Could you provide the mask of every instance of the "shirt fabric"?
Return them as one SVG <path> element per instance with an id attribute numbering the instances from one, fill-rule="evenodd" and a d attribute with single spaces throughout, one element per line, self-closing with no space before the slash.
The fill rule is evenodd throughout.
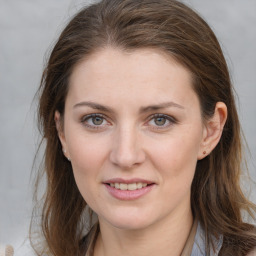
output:
<path id="1" fill-rule="evenodd" d="M 218 255 L 223 243 L 223 238 L 221 235 L 219 239 L 217 239 L 213 236 L 213 241 L 215 249 L 215 252 L 212 247 L 210 250 L 210 255 L 207 255 L 206 252 L 205 234 L 200 224 L 197 220 L 195 220 L 192 227 L 189 235 L 183 250 L 181 254 L 181 256 L 216 256 Z"/>

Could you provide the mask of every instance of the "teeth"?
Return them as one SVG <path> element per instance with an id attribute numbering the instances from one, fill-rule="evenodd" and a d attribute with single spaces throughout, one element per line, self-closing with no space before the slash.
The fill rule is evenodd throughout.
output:
<path id="1" fill-rule="evenodd" d="M 137 184 L 135 183 L 131 183 L 133 184 L 128 184 L 127 188 L 128 186 L 128 190 L 136 190 L 137 188 Z"/>
<path id="2" fill-rule="evenodd" d="M 125 190 L 130 190 L 130 191 L 143 188 L 147 186 L 147 183 L 143 183 L 139 182 L 140 183 L 132 183 L 128 184 L 122 183 L 110 183 L 110 186 L 116 188 L 116 189 Z"/>
<path id="3" fill-rule="evenodd" d="M 142 183 L 137 183 L 137 188 L 140 189 L 143 187 Z"/>
<path id="4" fill-rule="evenodd" d="M 127 190 L 128 186 L 127 184 L 120 183 L 120 190 Z"/>

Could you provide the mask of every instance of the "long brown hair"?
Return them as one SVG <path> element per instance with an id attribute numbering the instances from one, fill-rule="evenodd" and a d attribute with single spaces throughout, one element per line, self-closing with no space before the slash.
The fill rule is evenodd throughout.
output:
<path id="1" fill-rule="evenodd" d="M 243 222 L 240 211 L 244 210 L 253 216 L 252 212 L 256 210 L 255 205 L 248 201 L 243 194 L 240 187 L 241 164 L 242 158 L 240 125 L 234 100 L 233 90 L 227 65 L 220 46 L 213 32 L 204 20 L 191 9 L 178 1 L 170 0 L 104 0 L 81 10 L 69 23 L 61 34 L 51 53 L 49 60 L 43 74 L 39 91 L 40 98 L 38 114 L 41 131 L 46 144 L 43 171 L 46 175 L 47 184 L 44 196 L 41 217 L 41 227 L 45 242 L 44 252 L 50 255 L 61 256 L 80 255 L 81 241 L 83 234 L 83 219 L 86 203 L 80 194 L 76 185 L 70 163 L 63 155 L 54 120 L 54 114 L 57 109 L 63 117 L 66 96 L 68 92 L 70 75 L 77 64 L 82 60 L 101 48 L 110 46 L 125 50 L 134 50 L 140 48 L 155 48 L 164 51 L 191 71 L 193 78 L 193 87 L 199 98 L 201 106 L 202 116 L 206 119 L 212 116 L 217 102 L 224 102 L 228 110 L 228 117 L 219 143 L 209 156 L 198 162 L 191 190 L 191 205 L 194 216 L 199 220 L 205 231 L 208 250 L 211 245 L 213 236 L 224 235 L 222 255 L 246 255 L 256 244 L 256 236 L 252 231 L 252 226 Z M 34 247 L 39 256 L 44 253 Z"/>

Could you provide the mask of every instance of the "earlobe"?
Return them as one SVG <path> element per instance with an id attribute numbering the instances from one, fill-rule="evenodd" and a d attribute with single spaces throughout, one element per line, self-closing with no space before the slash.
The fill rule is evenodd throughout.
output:
<path id="1" fill-rule="evenodd" d="M 227 108 L 224 102 L 217 102 L 215 107 L 215 111 L 213 116 L 208 120 L 207 119 L 206 123 L 204 127 L 203 136 L 198 156 L 198 160 L 199 160 L 210 154 L 212 151 L 217 145 L 221 137 L 222 133 L 227 117 Z"/>
<path id="2" fill-rule="evenodd" d="M 61 120 L 61 116 L 59 112 L 57 111 L 55 111 L 55 115 L 54 118 L 57 131 L 59 139 L 62 145 L 63 150 L 63 154 L 69 159 L 67 149 L 64 131 L 63 129 L 63 125 Z"/>
<path id="3" fill-rule="evenodd" d="M 54 119 L 57 131 L 59 134 L 60 128 L 60 115 L 59 111 L 55 111 Z"/>

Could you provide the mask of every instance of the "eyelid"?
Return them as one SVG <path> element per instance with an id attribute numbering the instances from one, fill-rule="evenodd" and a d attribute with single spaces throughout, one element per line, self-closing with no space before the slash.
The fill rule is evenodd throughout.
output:
<path id="1" fill-rule="evenodd" d="M 87 114 L 82 116 L 81 118 L 81 122 L 85 121 L 90 118 L 95 117 L 100 117 L 106 119 L 105 115 L 100 113 L 90 113 L 92 114 Z"/>
<path id="2" fill-rule="evenodd" d="M 83 125 L 88 128 L 93 130 L 100 129 L 104 129 L 107 125 L 111 124 L 111 123 L 107 117 L 103 114 L 99 113 L 93 113 L 89 114 L 82 116 L 81 120 L 80 120 Z M 108 124 L 102 125 L 91 125 L 85 122 L 91 118 L 96 118 L 94 117 L 99 117 L 105 120 Z"/>
<path id="3" fill-rule="evenodd" d="M 166 120 L 170 122 L 168 125 L 160 126 L 154 125 L 156 126 L 152 126 L 153 129 L 159 130 L 168 128 L 173 125 L 178 123 L 178 121 L 175 117 L 165 114 L 155 113 L 157 114 L 154 114 L 148 117 L 147 122 L 146 121 L 147 125 L 152 119 L 159 117 L 166 118 Z M 149 124 L 148 126 L 150 126 Z"/>
<path id="4" fill-rule="evenodd" d="M 80 121 L 83 125 L 89 129 L 94 130 L 103 130 L 107 126 L 112 125 L 112 123 L 108 117 L 104 114 L 100 113 L 90 113 L 92 114 L 87 114 L 82 116 L 80 120 Z M 175 117 L 165 114 L 160 113 L 156 113 L 151 115 L 147 118 L 145 125 L 150 127 L 155 130 L 162 130 L 167 129 L 171 126 L 179 122 L 177 120 Z M 103 119 L 108 124 L 98 125 L 92 125 L 85 122 L 91 118 L 96 118 L 94 117 L 99 117 Z M 152 125 L 148 123 L 155 118 L 159 118 L 158 117 L 164 118 L 169 122 L 166 126 L 166 124 L 162 125 L 164 126 Z"/>

